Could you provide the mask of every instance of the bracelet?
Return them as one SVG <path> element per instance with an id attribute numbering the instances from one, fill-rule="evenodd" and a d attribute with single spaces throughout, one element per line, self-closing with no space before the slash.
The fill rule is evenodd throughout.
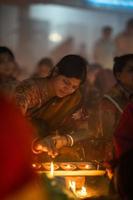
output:
<path id="1" fill-rule="evenodd" d="M 34 144 L 38 139 L 39 138 L 35 138 L 32 142 L 31 147 L 32 152 L 35 154 L 39 154 L 43 151 L 39 150 L 35 150 L 34 145 Z"/>
<path id="2" fill-rule="evenodd" d="M 67 134 L 66 136 L 68 137 L 71 143 L 70 146 L 73 146 L 74 142 L 73 138 L 72 137 L 72 136 Z"/>

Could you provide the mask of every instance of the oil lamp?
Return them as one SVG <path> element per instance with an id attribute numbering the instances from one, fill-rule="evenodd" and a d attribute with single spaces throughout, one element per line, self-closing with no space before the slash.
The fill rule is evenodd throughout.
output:
<path id="1" fill-rule="evenodd" d="M 72 170 L 76 169 L 76 166 L 74 164 L 70 163 L 62 163 L 61 166 L 62 169 L 65 170 Z"/>

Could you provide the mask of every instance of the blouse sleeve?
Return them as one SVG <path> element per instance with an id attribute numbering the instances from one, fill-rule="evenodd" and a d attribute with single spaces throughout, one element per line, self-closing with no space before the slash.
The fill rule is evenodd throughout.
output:
<path id="1" fill-rule="evenodd" d="M 35 80 L 33 79 L 28 79 L 26 80 L 25 80 L 18 85 L 16 89 L 15 96 L 17 105 L 19 106 L 23 113 L 24 114 L 26 114 L 28 110 L 29 109 L 34 108 L 36 106 L 38 107 L 41 103 L 41 101 L 38 85 L 37 85 Z"/>

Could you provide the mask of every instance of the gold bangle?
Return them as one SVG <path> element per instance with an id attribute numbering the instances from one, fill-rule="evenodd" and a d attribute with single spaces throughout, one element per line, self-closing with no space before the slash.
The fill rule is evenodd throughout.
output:
<path id="1" fill-rule="evenodd" d="M 66 136 L 68 136 L 68 138 L 69 138 L 71 142 L 70 146 L 73 146 L 74 142 L 73 138 L 72 137 L 72 136 L 67 134 Z"/>

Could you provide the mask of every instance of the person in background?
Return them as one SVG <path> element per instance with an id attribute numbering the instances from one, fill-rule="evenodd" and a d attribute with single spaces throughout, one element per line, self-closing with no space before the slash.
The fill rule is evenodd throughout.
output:
<path id="1" fill-rule="evenodd" d="M 113 72 L 117 83 L 113 86 L 109 92 L 105 94 L 99 104 L 99 108 L 97 112 L 97 118 L 95 127 L 91 127 L 91 125 L 88 121 L 89 131 L 91 132 L 95 135 L 100 139 L 99 143 L 102 149 L 98 151 L 102 153 L 100 159 L 109 160 L 113 159 L 113 148 L 114 150 L 113 143 L 113 135 L 117 126 L 118 126 L 119 121 L 124 109 L 127 105 L 129 103 L 133 101 L 133 95 L 132 97 L 133 91 L 133 54 L 127 54 L 129 55 L 124 55 L 119 57 L 115 57 L 114 60 Z"/>
<path id="2" fill-rule="evenodd" d="M 16 62 L 15 57 L 13 53 L 8 47 L 0 46 L 0 89 L 7 95 L 8 95 L 9 98 L 12 98 L 15 88 L 19 81 L 17 79 L 17 73 L 19 68 L 17 63 Z"/>
<path id="3" fill-rule="evenodd" d="M 116 52 L 115 53 L 116 56 L 121 56 L 121 55 L 133 53 L 133 18 L 130 18 L 126 23 L 125 30 L 117 35 L 115 39 Z"/>
<path id="4" fill-rule="evenodd" d="M 114 138 L 115 154 L 115 158 L 118 159 L 119 159 L 122 154 L 133 148 L 133 133 L 132 135 L 133 129 L 133 103 L 129 103 L 125 109 L 124 110 L 122 115 L 118 126 L 114 134 Z"/>
<path id="5" fill-rule="evenodd" d="M 79 45 L 79 46 L 77 50 L 77 54 L 83 57 L 88 61 L 89 61 L 89 55 L 87 51 L 87 46 L 85 42 L 81 42 Z"/>
<path id="6" fill-rule="evenodd" d="M 68 146 L 72 147 L 75 143 L 85 137 L 87 133 L 81 132 L 79 134 L 69 130 L 68 125 L 69 124 L 65 124 L 66 119 L 70 116 L 79 108 L 81 101 L 82 96 L 80 91 L 80 87 L 84 82 L 86 78 L 86 73 L 87 61 L 79 55 L 67 55 L 62 58 L 56 65 L 50 76 L 46 78 L 38 78 L 26 80 L 21 83 L 16 89 L 16 100 L 17 104 L 20 108 L 25 116 L 29 118 L 37 129 L 38 133 L 38 137 L 34 143 L 34 150 L 39 152 L 46 151 L 51 155 L 52 155 L 54 151 L 57 155 L 57 150 L 64 146 Z"/>
<path id="7" fill-rule="evenodd" d="M 95 62 L 101 65 L 103 68 L 108 69 L 112 69 L 113 62 L 113 58 L 115 54 L 114 55 L 115 51 L 115 46 L 114 42 L 112 38 L 112 31 L 113 31 L 112 27 L 108 26 L 103 26 L 105 27 L 102 27 L 101 33 L 101 37 L 95 42 L 94 47 L 93 53 L 94 61 Z"/>
<path id="8" fill-rule="evenodd" d="M 99 71 L 95 84 L 96 86 L 99 90 L 102 96 L 110 90 L 116 82 L 115 78 L 113 74 L 113 70 L 111 69 L 103 69 L 103 68 Z"/>
<path id="9" fill-rule="evenodd" d="M 88 68 L 87 69 L 87 76 L 86 81 L 83 87 L 83 103 L 84 107 L 88 110 L 90 110 L 97 104 L 99 100 L 101 95 L 100 96 L 100 91 L 97 86 L 96 83 L 97 77 L 98 79 L 99 74 L 102 69 L 101 65 L 100 65 L 96 63 L 92 63 L 94 64 L 89 64 Z"/>
<path id="10" fill-rule="evenodd" d="M 37 64 L 35 71 L 33 75 L 33 77 L 44 77 L 44 78 L 50 75 L 51 72 L 53 68 L 53 62 L 51 58 L 45 57 L 41 59 Z"/>

